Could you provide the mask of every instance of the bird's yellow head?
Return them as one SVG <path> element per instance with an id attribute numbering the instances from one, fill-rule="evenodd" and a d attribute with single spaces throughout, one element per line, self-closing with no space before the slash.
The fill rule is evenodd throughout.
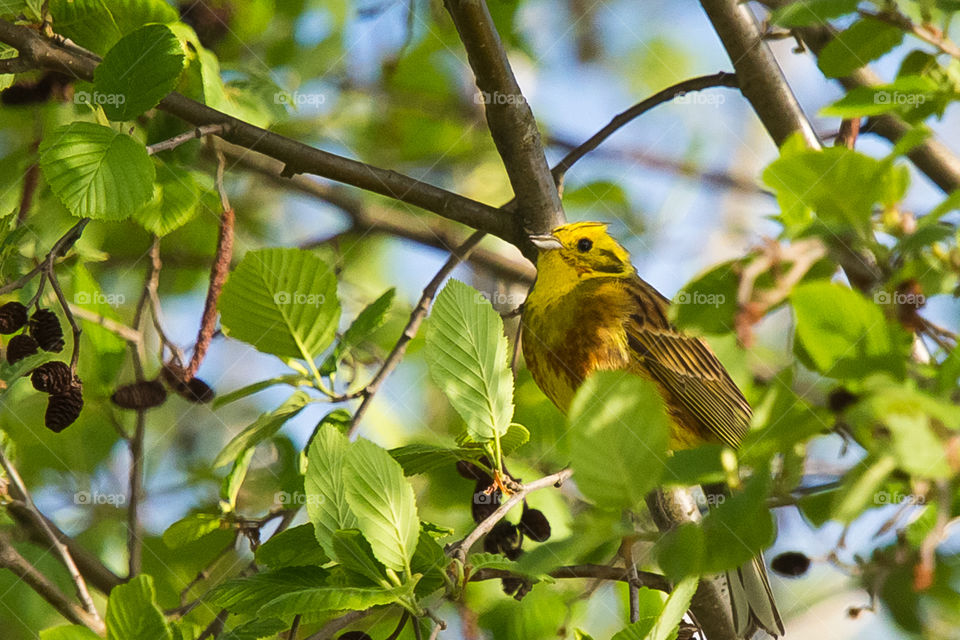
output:
<path id="1" fill-rule="evenodd" d="M 585 279 L 597 277 L 612 277 L 632 275 L 634 271 L 629 254 L 607 231 L 607 224 L 597 222 L 579 222 L 557 226 L 550 234 L 531 236 L 530 240 L 538 248 L 538 281 L 557 287 L 572 286 Z"/>

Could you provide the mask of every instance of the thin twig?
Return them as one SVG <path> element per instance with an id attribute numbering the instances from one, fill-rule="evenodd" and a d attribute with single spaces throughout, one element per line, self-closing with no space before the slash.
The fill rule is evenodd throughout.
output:
<path id="1" fill-rule="evenodd" d="M 216 184 L 221 199 L 222 211 L 216 251 L 211 267 L 207 294 L 200 327 L 191 360 L 184 374 L 185 381 L 193 378 L 203 361 L 215 331 L 218 314 L 217 303 L 224 284 L 227 278 L 233 250 L 233 237 L 235 216 L 222 181 L 226 162 L 222 153 L 218 153 L 218 165 L 216 177 Z"/>
<path id="2" fill-rule="evenodd" d="M 572 475 L 572 470 L 568 468 L 541 478 L 535 481 L 521 485 L 519 489 L 510 495 L 508 499 L 502 503 L 498 509 L 476 526 L 474 530 L 461 541 L 453 543 L 446 548 L 447 555 L 456 555 L 462 562 L 466 562 L 466 556 L 470 549 L 479 539 L 493 528 L 510 510 L 514 506 L 522 501 L 528 494 L 543 488 L 560 485 Z"/>
<path id="3" fill-rule="evenodd" d="M 72 374 L 76 374 L 77 365 L 79 357 L 80 339 L 82 331 L 73 314 L 69 303 L 64 295 L 53 265 L 54 257 L 50 254 L 44 268 L 45 275 L 51 286 L 71 328 L 73 341 L 70 368 Z"/>
<path id="4" fill-rule="evenodd" d="M 333 637 L 334 633 L 362 619 L 373 612 L 374 608 L 358 610 L 350 611 L 325 623 L 321 629 L 306 638 L 306 640 L 328 640 Z"/>
<path id="5" fill-rule="evenodd" d="M 460 247 L 456 249 L 424 289 L 418 302 L 411 314 L 402 334 L 381 367 L 360 393 L 361 403 L 352 419 L 347 435 L 352 435 L 357 429 L 373 398 L 386 378 L 400 362 L 410 341 L 415 337 L 441 284 L 448 276 L 471 252 L 486 234 L 481 231 L 476 231 Z"/>
<path id="6" fill-rule="evenodd" d="M 636 104 L 617 115 L 605 126 L 587 140 L 569 151 L 553 168 L 551 172 L 557 184 L 561 183 L 566 173 L 574 163 L 595 149 L 623 126 L 655 107 L 687 93 L 715 87 L 740 88 L 735 74 L 727 72 L 719 72 L 714 74 L 697 77 L 682 81 L 664 89 Z"/>
<path id="7" fill-rule="evenodd" d="M 860 17 L 878 20 L 899 28 L 936 48 L 941 52 L 960 60 L 960 47 L 955 43 L 943 32 L 931 26 L 916 24 L 907 16 L 891 6 L 881 11 L 873 12 L 862 10 L 856 11 Z"/>
<path id="8" fill-rule="evenodd" d="M 143 338 L 142 333 L 124 324 L 100 314 L 70 303 L 70 309 L 74 316 L 91 323 L 96 324 L 129 343 L 140 343 Z"/>
<path id="9" fill-rule="evenodd" d="M 155 143 L 146 147 L 149 155 L 153 155 L 165 151 L 171 150 L 193 140 L 201 138 L 207 135 L 217 135 L 224 131 L 227 124 L 223 123 L 212 124 L 199 126 L 190 131 L 185 132 L 172 137 L 166 140 Z"/>
<path id="10" fill-rule="evenodd" d="M 395 629 L 385 640 L 397 640 L 397 639 L 404 628 L 410 616 L 408 611 L 404 610 L 401 615 L 397 625 Z"/>
<path id="11" fill-rule="evenodd" d="M 5 534 L 0 534 L 0 567 L 7 569 L 29 586 L 68 620 L 74 623 L 83 625 L 98 634 L 103 635 L 106 629 L 104 623 L 95 610 L 91 613 L 73 602 L 48 578 L 38 570 L 18 552 L 8 540 Z"/>
<path id="12" fill-rule="evenodd" d="M 86 613 L 99 629 L 93 629 L 99 632 L 103 630 L 103 623 L 88 591 L 86 583 L 66 545 L 57 537 L 35 505 L 16 467 L 8 459 L 0 446 L 0 463 L 13 485 L 19 493 L 22 501 L 37 517 L 37 522 L 42 529 L 46 537 L 67 569 L 75 588 L 79 599 Z"/>
<path id="13" fill-rule="evenodd" d="M 2 295 L 21 288 L 29 282 L 38 274 L 44 271 L 47 263 L 53 260 L 64 255 L 75 243 L 81 235 L 86 225 L 90 222 L 90 218 L 82 218 L 62 236 L 56 241 L 43 261 L 16 280 L 0 287 L 0 295 Z"/>
<path id="14" fill-rule="evenodd" d="M 287 640 L 296 640 L 299 630 L 302 616 L 299 614 L 295 615 L 289 631 L 287 635 Z"/>
<path id="15" fill-rule="evenodd" d="M 626 569 L 605 565 L 583 564 L 560 567 L 549 572 L 549 576 L 555 579 L 580 579 L 613 581 L 629 583 L 634 582 L 638 585 L 665 592 L 670 592 L 670 584 L 663 575 L 644 571 L 637 571 L 637 576 L 630 576 Z M 508 578 L 522 578 L 524 577 L 504 569 L 484 568 L 470 574 L 468 581 L 472 582 Z"/>

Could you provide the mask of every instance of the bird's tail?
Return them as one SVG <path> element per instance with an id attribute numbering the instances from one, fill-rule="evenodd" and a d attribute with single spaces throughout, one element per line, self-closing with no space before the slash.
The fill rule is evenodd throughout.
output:
<path id="1" fill-rule="evenodd" d="M 775 637 L 784 635 L 783 623 L 771 590 L 762 553 L 740 568 L 728 571 L 726 575 L 732 608 L 735 631 L 738 637 L 745 638 L 753 629 L 760 628 Z"/>

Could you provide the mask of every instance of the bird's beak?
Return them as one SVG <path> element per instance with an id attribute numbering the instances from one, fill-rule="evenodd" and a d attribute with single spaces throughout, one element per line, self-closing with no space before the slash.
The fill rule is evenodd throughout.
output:
<path id="1" fill-rule="evenodd" d="M 563 248 L 562 243 L 554 236 L 550 234 L 545 235 L 534 235 L 528 236 L 531 242 L 538 250 L 543 251 Z"/>

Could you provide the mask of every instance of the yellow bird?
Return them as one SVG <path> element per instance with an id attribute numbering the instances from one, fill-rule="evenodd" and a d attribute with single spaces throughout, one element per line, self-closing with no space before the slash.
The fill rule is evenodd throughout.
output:
<path id="1" fill-rule="evenodd" d="M 551 234 L 530 237 L 538 250 L 537 279 L 522 309 L 522 348 L 526 364 L 539 388 L 565 413 L 578 387 L 590 373 L 600 370 L 627 370 L 655 383 L 672 418 L 671 448 L 688 448 L 706 442 L 718 442 L 737 448 L 747 430 L 752 412 L 748 402 L 705 341 L 678 331 L 668 320 L 669 301 L 638 276 L 627 251 L 610 236 L 604 223 L 584 222 L 558 226 Z M 727 575 L 736 632 L 742 637 L 754 625 L 775 636 L 784 634 L 782 622 L 771 592 L 762 555 Z"/>

